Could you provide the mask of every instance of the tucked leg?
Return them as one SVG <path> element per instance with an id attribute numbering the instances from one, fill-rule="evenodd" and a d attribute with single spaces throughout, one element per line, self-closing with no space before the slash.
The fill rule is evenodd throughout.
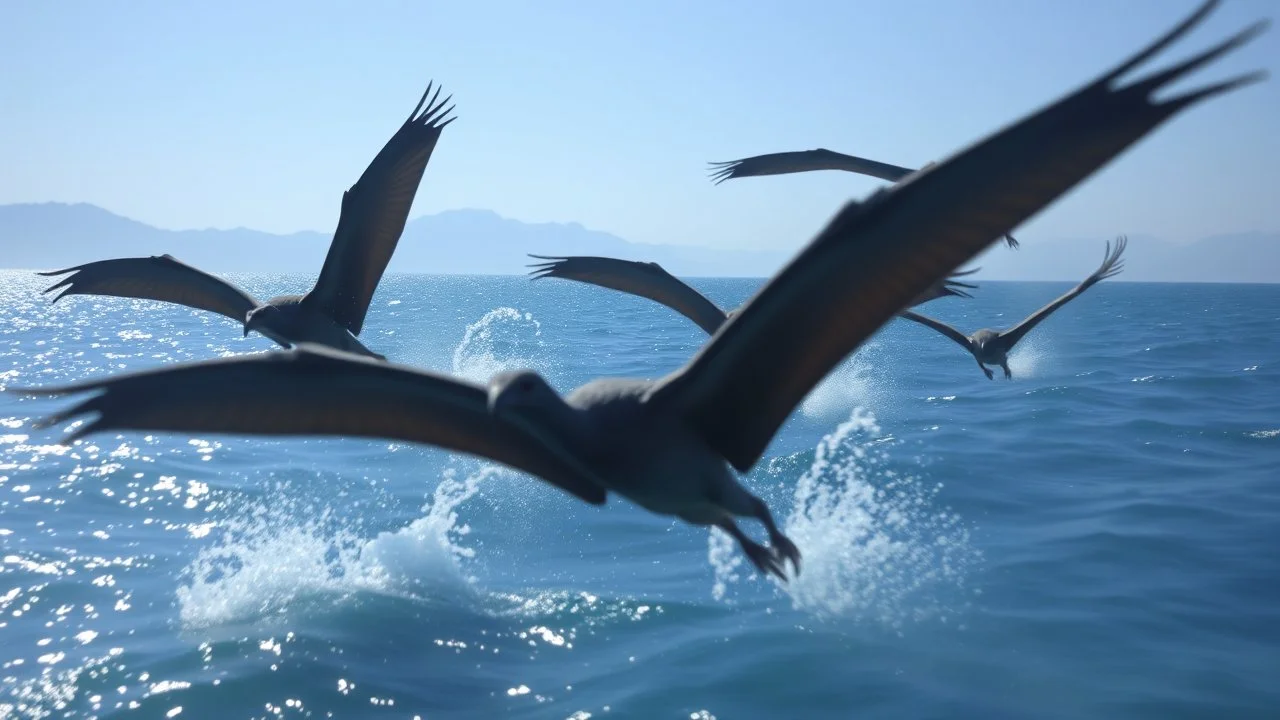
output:
<path id="1" fill-rule="evenodd" d="M 784 572 L 777 558 L 769 549 L 746 536 L 731 518 L 726 517 L 716 521 L 715 525 L 729 534 L 739 543 L 749 560 L 762 572 L 775 575 L 784 581 L 786 580 Z"/>
<path id="2" fill-rule="evenodd" d="M 801 556 L 797 546 L 779 530 L 766 504 L 760 498 L 752 496 L 753 513 L 766 526 L 770 539 L 770 543 L 779 555 L 791 562 L 795 575 L 799 576 Z"/>
<path id="3" fill-rule="evenodd" d="M 1011 379 L 1012 374 L 1008 366 L 1007 361 L 1003 361 L 1001 364 L 1001 368 L 1003 369 L 1004 375 L 1006 379 Z"/>

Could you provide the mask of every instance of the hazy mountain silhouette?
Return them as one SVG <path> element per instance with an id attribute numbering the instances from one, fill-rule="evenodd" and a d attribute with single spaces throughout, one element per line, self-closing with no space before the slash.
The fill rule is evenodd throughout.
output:
<path id="1" fill-rule="evenodd" d="M 55 269 L 108 258 L 168 253 L 210 272 L 293 272 L 318 273 L 329 244 L 329 233 L 307 232 L 277 235 L 244 228 L 171 231 L 159 229 L 89 204 L 40 203 L 0 205 L 0 268 Z M 770 275 L 789 259 L 791 252 L 738 250 L 636 243 L 573 223 L 531 224 L 505 218 L 489 210 L 462 209 L 411 219 L 388 271 L 392 273 L 434 273 L 521 274 L 527 271 L 527 253 L 550 255 L 589 254 L 658 262 L 675 274 L 688 277 Z M 1244 233 L 1207 238 L 1188 245 L 1173 244 L 1148 236 L 1130 235 L 1124 281 L 1280 282 L 1280 234 Z M 1061 239 L 1022 237 L 1023 249 L 1015 252 L 998 245 L 973 264 L 982 265 L 981 280 L 1078 280 L 1092 271 L 1101 260 L 1106 237 Z"/>
<path id="2" fill-rule="evenodd" d="M 1125 282 L 1227 282 L 1272 283 L 1280 282 L 1280 233 L 1236 233 L 1208 237 L 1189 244 L 1175 244 L 1147 235 L 1129 234 L 1123 274 L 1116 279 Z M 1000 247 L 986 253 L 974 262 L 982 267 L 979 278 L 1028 280 L 1080 280 L 1092 272 L 1103 259 L 1106 241 L 1113 238 L 1099 237 L 1044 240 L 1027 237 L 1020 252 L 1010 252 Z"/>
<path id="3" fill-rule="evenodd" d="M 307 231 L 282 236 L 244 228 L 172 231 L 155 228 L 89 204 L 44 203 L 0 205 L 0 237 L 4 238 L 0 267 L 54 269 L 115 257 L 167 254 L 211 272 L 319 272 L 332 235 Z M 518 274 L 527 273 L 528 253 L 547 255 L 592 254 L 658 262 L 674 272 L 691 276 L 763 276 L 786 260 L 786 253 L 711 249 L 707 248 L 632 243 L 605 232 L 590 230 L 576 223 L 531 224 L 505 218 L 489 210 L 462 209 L 411 219 L 388 269 L 389 273 Z"/>

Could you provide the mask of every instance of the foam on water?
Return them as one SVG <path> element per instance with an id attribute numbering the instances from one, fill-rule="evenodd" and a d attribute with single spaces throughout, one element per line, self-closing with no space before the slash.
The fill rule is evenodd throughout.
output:
<path id="1" fill-rule="evenodd" d="M 364 569 L 386 579 L 385 587 L 419 595 L 460 590 L 470 592 L 474 578 L 466 574 L 463 563 L 475 555 L 474 550 L 462 543 L 472 528 L 459 520 L 457 509 L 477 494 L 482 484 L 504 470 L 497 466 L 487 465 L 458 479 L 459 473 L 455 468 L 448 468 L 425 509 L 425 515 L 399 530 L 381 533 L 364 545 L 360 560 Z"/>
<path id="2" fill-rule="evenodd" d="M 458 521 L 456 508 L 477 493 L 482 482 L 500 469 L 488 466 L 459 480 L 455 469 L 447 469 L 422 517 L 403 528 L 367 539 L 335 519 L 335 513 L 327 507 L 315 519 L 297 520 L 306 514 L 298 513 L 284 497 L 253 504 L 248 513 L 225 524 L 220 542 L 201 551 L 187 570 L 188 583 L 177 590 L 180 620 L 187 629 L 252 622 L 314 606 L 339 603 L 356 591 L 419 596 L 445 596 L 465 602 L 471 595 L 471 579 L 465 575 L 461 561 L 474 553 L 460 542 L 470 529 Z"/>
<path id="3" fill-rule="evenodd" d="M 540 323 L 529 313 L 509 307 L 500 307 L 489 311 L 479 320 L 467 326 L 463 338 L 453 353 L 452 374 L 485 384 L 494 374 L 502 371 L 529 368 L 544 372 L 543 363 L 526 354 L 532 347 L 540 350 L 542 346 Z"/>

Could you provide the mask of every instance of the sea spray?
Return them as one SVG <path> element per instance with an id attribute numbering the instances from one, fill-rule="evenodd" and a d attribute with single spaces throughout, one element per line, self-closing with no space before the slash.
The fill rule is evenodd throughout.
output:
<path id="1" fill-rule="evenodd" d="M 501 307 L 489 311 L 479 320 L 467 326 L 461 341 L 453 351 L 452 374 L 477 382 L 486 383 L 494 374 L 506 370 L 529 368 L 543 370 L 536 357 L 542 355 L 541 326 L 531 314 L 508 307 Z"/>
<path id="2" fill-rule="evenodd" d="M 793 507 L 783 526 L 804 553 L 804 572 L 785 587 L 797 608 L 820 617 L 838 617 L 873 621 L 896 629 L 911 621 L 948 618 L 953 601 L 965 602 L 964 584 L 968 569 L 981 555 L 970 544 L 969 531 L 958 514 L 936 503 L 941 484 L 930 484 L 892 468 L 888 453 L 889 441 L 883 438 L 873 416 L 857 409 L 852 416 L 819 442 L 812 465 L 796 483 Z"/>
<path id="3" fill-rule="evenodd" d="M 801 403 L 799 410 L 805 416 L 815 420 L 833 420 L 847 417 L 851 407 L 878 407 L 888 383 L 882 373 L 878 372 L 874 361 L 879 349 L 878 343 L 872 342 L 867 344 L 830 371 L 823 380 L 808 393 Z"/>
<path id="4" fill-rule="evenodd" d="M 447 468 L 421 518 L 398 530 L 381 533 L 371 539 L 360 538 L 352 528 L 333 522 L 337 514 L 329 507 L 313 517 L 298 513 L 285 498 L 268 498 L 256 503 L 249 511 L 225 523 L 220 541 L 202 550 L 187 570 L 188 582 L 177 590 L 180 620 L 187 629 L 254 621 L 323 604 L 338 603 L 355 591 L 393 594 L 458 596 L 470 593 L 470 581 L 461 564 L 474 553 L 460 542 L 471 528 L 459 522 L 457 508 L 476 494 L 482 482 L 500 469 L 489 465 L 460 479 L 455 468 Z"/>
<path id="5" fill-rule="evenodd" d="M 1033 332 L 1024 337 L 1015 347 L 1008 357 L 1008 363 L 1014 380 L 1032 378 L 1047 369 L 1046 364 L 1052 359 L 1054 340 L 1051 333 L 1042 332 L 1038 334 Z M 1002 379 L 1003 371 L 998 368 L 993 368 L 997 374 L 995 379 Z"/>
<path id="6" fill-rule="evenodd" d="M 800 576 L 776 585 L 790 595 L 794 608 L 818 618 L 871 622 L 897 629 L 909 622 L 937 619 L 945 622 L 957 606 L 966 603 L 965 581 L 969 568 L 980 559 L 980 553 L 970 545 L 969 531 L 957 514 L 936 504 L 941 485 L 931 485 L 893 468 L 888 455 L 889 439 L 883 438 L 873 416 L 859 409 L 819 442 L 811 465 L 794 484 L 792 508 L 783 525 L 784 532 L 800 547 L 804 559 Z M 713 531 L 708 556 L 715 570 L 712 596 L 728 603 L 732 585 L 742 579 L 741 551 L 723 532 Z"/>

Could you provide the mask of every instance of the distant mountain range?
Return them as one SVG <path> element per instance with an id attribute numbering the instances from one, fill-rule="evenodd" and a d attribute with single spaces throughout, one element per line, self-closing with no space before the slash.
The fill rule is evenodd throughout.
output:
<path id="1" fill-rule="evenodd" d="M 210 272 L 320 272 L 332 234 L 309 231 L 280 235 L 244 228 L 171 231 L 156 228 L 89 204 L 40 203 L 0 205 L 0 267 L 55 269 L 106 258 L 166 254 Z M 592 254 L 658 262 L 674 273 L 690 276 L 763 276 L 786 261 L 786 253 L 728 250 L 683 246 L 638 244 L 574 223 L 526 223 L 502 217 L 489 210 L 463 209 L 410 219 L 389 266 L 388 273 L 522 274 L 528 271 L 529 253 L 544 255 Z"/>
<path id="2" fill-rule="evenodd" d="M 89 204 L 40 203 L 0 205 L 0 268 L 54 269 L 107 258 L 168 253 L 211 272 L 319 272 L 331 235 L 307 231 L 282 236 L 244 228 L 170 231 L 159 229 Z M 388 271 L 394 273 L 491 274 L 524 274 L 530 253 L 546 255 L 600 255 L 657 262 L 676 275 L 691 277 L 726 276 L 767 277 L 789 259 L 791 253 L 634 243 L 605 232 L 588 229 L 577 223 L 527 223 L 502 217 L 490 210 L 462 209 L 411 219 Z M 1124 281 L 1213 282 L 1280 282 L 1280 234 L 1244 233 L 1211 237 L 1184 246 L 1150 237 L 1130 235 Z M 1024 246 L 1019 252 L 997 246 L 973 263 L 982 266 L 981 280 L 1077 280 L 1088 274 L 1102 259 L 1105 238 L 1073 239 L 1020 238 Z"/>
<path id="3" fill-rule="evenodd" d="M 1123 273 L 1115 279 L 1121 282 L 1189 282 L 1280 283 L 1280 233 L 1235 233 L 1212 236 L 1187 244 L 1176 244 L 1146 235 L 1129 234 Z M 994 280 L 1082 280 L 1103 261 L 1106 237 L 1043 239 L 1018 235 L 1024 246 L 1015 253 L 997 245 L 974 262 L 983 268 L 977 277 Z"/>

